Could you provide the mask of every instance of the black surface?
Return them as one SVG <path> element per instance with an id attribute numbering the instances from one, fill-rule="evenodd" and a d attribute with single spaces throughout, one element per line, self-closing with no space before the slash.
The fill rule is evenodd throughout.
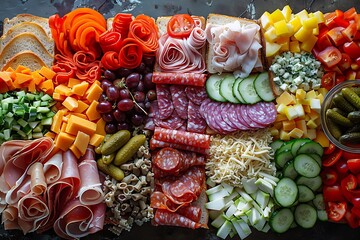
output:
<path id="1" fill-rule="evenodd" d="M 305 9 L 312 11 L 317 11 L 328 12 L 337 9 L 346 10 L 351 7 L 355 6 L 358 12 L 360 12 L 360 0 L 311 0 L 307 1 L 303 0 L 249 0 L 245 1 L 239 0 L 197 0 L 175 1 L 163 0 L 159 1 L 151 0 L 82 0 L 0 0 L 0 19 L 11 18 L 20 13 L 29 13 L 40 16 L 47 17 L 56 13 L 63 15 L 75 8 L 80 7 L 90 7 L 95 9 L 104 14 L 105 17 L 111 17 L 115 15 L 119 12 L 131 10 L 130 12 L 135 15 L 142 13 L 155 17 L 169 15 L 176 13 L 187 13 L 205 16 L 210 13 L 216 13 L 249 18 L 259 18 L 264 11 L 272 11 L 285 5 L 289 4 L 295 13 Z M 86 237 L 85 239 L 112 239 L 131 240 L 135 239 L 162 240 L 201 240 L 213 240 L 218 239 L 214 233 L 214 229 L 206 230 L 202 229 L 198 230 L 194 230 L 170 227 L 152 227 L 149 223 L 141 227 L 135 226 L 131 232 L 123 232 L 120 237 L 115 236 L 107 231 Z M 314 228 L 308 230 L 299 228 L 292 229 L 285 234 L 265 233 L 255 232 L 245 239 L 252 240 L 300 240 L 304 239 L 309 240 L 360 240 L 360 228 L 356 229 L 352 229 L 344 224 L 339 224 L 324 222 L 318 223 Z M 51 233 L 41 235 L 31 234 L 24 236 L 18 231 L 4 231 L 2 227 L 0 229 L 0 239 L 36 239 L 40 240 L 51 239 L 60 239 Z M 117 2 L 122 3 L 121 7 Z M 233 239 L 239 239 L 237 236 Z"/>

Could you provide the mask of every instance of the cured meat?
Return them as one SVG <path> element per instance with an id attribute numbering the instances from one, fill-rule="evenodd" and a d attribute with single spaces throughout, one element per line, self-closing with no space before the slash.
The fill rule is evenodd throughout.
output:
<path id="1" fill-rule="evenodd" d="M 169 87 L 166 85 L 160 84 L 156 84 L 157 104 L 158 102 L 159 118 L 161 119 L 165 119 L 169 118 L 172 114 L 174 110 L 174 108 L 173 104 L 171 100 L 171 93 Z"/>
<path id="2" fill-rule="evenodd" d="M 52 156 L 44 165 L 44 171 L 46 183 L 49 184 L 56 182 L 60 178 L 61 174 L 62 167 L 63 163 L 62 154 L 60 150 L 59 152 Z"/>
<path id="3" fill-rule="evenodd" d="M 247 111 L 249 118 L 253 121 L 259 124 L 264 126 L 272 124 L 275 120 L 277 115 L 277 111 L 274 103 L 270 102 L 261 102 L 251 106 L 250 105 Z"/>
<path id="4" fill-rule="evenodd" d="M 153 131 L 155 129 L 155 125 L 154 118 L 151 117 L 147 117 L 146 121 L 145 122 L 144 129 Z"/>
<path id="5" fill-rule="evenodd" d="M 239 105 L 241 106 L 236 107 L 237 119 L 238 117 L 239 122 L 243 124 L 243 125 L 247 127 L 246 131 L 247 130 L 251 130 L 253 128 L 249 125 L 248 121 L 249 119 L 244 116 L 244 107 L 246 106 L 242 105 Z"/>
<path id="6" fill-rule="evenodd" d="M 250 118 L 248 114 L 248 110 L 250 106 L 246 105 L 242 105 L 241 108 L 242 106 L 241 111 L 242 109 L 242 114 L 241 116 L 243 117 L 244 121 L 246 121 L 249 126 L 254 129 L 258 128 L 262 128 L 265 126 L 260 124 L 256 122 L 255 122 Z"/>
<path id="7" fill-rule="evenodd" d="M 186 87 L 185 91 L 188 98 L 188 99 L 197 105 L 201 105 L 202 102 L 206 99 L 208 99 L 208 96 L 206 92 L 205 87 L 201 87 L 190 86 Z"/>
<path id="8" fill-rule="evenodd" d="M 206 121 L 207 125 L 213 130 L 219 133 L 223 132 L 222 131 L 221 126 L 218 125 L 218 120 L 216 120 L 216 117 L 214 112 L 216 107 L 220 104 L 219 103 L 211 101 L 209 102 L 207 102 L 207 106 L 205 106 L 203 112 L 203 116 Z M 218 114 L 220 114 L 219 112 Z"/>
<path id="9" fill-rule="evenodd" d="M 225 119 L 228 118 L 230 122 L 236 126 L 239 130 L 248 130 L 249 128 L 249 127 L 245 125 L 243 120 L 242 119 L 239 115 L 240 114 L 242 114 L 237 111 L 237 109 L 240 109 L 240 106 L 238 106 L 231 104 L 229 108 L 225 114 L 224 112 L 224 117 Z"/>
<path id="10" fill-rule="evenodd" d="M 170 84 L 181 85 L 194 86 L 198 86 L 203 87 L 205 84 L 207 75 L 206 74 L 198 73 L 183 73 L 185 72 L 179 73 L 171 73 L 157 72 L 153 72 L 152 82 L 158 84 Z"/>
<path id="11" fill-rule="evenodd" d="M 151 105 L 152 107 L 152 113 L 154 116 L 154 122 L 155 126 L 157 126 L 169 129 L 177 129 L 184 125 L 185 121 L 179 117 L 176 111 L 173 111 L 171 116 L 165 119 L 161 119 L 160 117 L 160 113 L 158 109 L 158 106 L 157 101 L 153 101 Z"/>
<path id="12" fill-rule="evenodd" d="M 187 124 L 187 131 L 192 132 L 201 133 L 205 133 L 207 127 L 206 122 L 201 115 L 199 109 L 200 111 L 200 106 L 195 104 L 191 101 L 189 101 L 187 112 L 188 119 Z"/>
<path id="13" fill-rule="evenodd" d="M 210 147 L 210 136 L 205 134 L 196 133 L 192 133 L 183 131 L 173 130 L 156 127 L 155 128 L 153 138 L 157 140 L 173 143 L 185 145 L 207 149 Z"/>
<path id="14" fill-rule="evenodd" d="M 44 173 L 43 164 L 39 163 L 41 162 L 36 162 L 29 168 L 28 173 L 31 177 L 31 184 L 30 182 L 31 193 L 35 196 L 43 195 L 43 194 L 46 190 L 47 186 Z"/>
<path id="15" fill-rule="evenodd" d="M 29 141 L 21 140 L 11 140 L 13 141 L 8 141 L 1 144 L 0 149 L 0 174 L 2 174 L 4 169 L 5 165 L 17 151 L 21 150 L 28 142 Z"/>
<path id="16" fill-rule="evenodd" d="M 195 229 L 202 227 L 202 225 L 188 218 L 177 213 L 176 213 L 161 209 L 157 209 L 155 213 L 154 219 L 154 223 L 157 225 L 164 225 L 173 226 L 184 227 L 188 228 Z"/>
<path id="17" fill-rule="evenodd" d="M 180 144 L 166 142 L 157 140 L 153 138 L 150 141 L 150 149 L 153 150 L 157 148 L 169 147 L 187 151 L 190 151 L 206 155 L 210 154 L 209 153 L 209 149 L 199 148 L 201 147 L 196 147 Z"/>
<path id="18" fill-rule="evenodd" d="M 202 211 L 200 207 L 189 205 L 191 206 L 186 206 L 182 207 L 177 210 L 177 213 L 195 222 L 199 222 L 201 217 Z"/>
<path id="19" fill-rule="evenodd" d="M 232 128 L 228 123 L 224 121 L 222 116 L 224 113 L 225 112 L 222 112 L 223 108 L 225 105 L 225 103 L 221 103 L 216 105 L 211 113 L 211 114 L 215 115 L 214 117 L 217 124 L 220 128 L 220 133 L 226 134 L 232 132 L 236 131 L 238 129 L 236 128 Z"/>
<path id="20" fill-rule="evenodd" d="M 4 229 L 6 230 L 10 230 L 21 229 L 19 225 L 18 224 L 18 208 L 13 205 L 8 205 L 4 211 L 2 213 L 2 222 L 4 225 Z"/>
<path id="21" fill-rule="evenodd" d="M 223 104 L 221 108 L 222 115 L 222 119 L 230 126 L 233 128 L 238 129 L 239 129 L 236 123 L 232 121 L 234 119 L 230 119 L 230 115 L 232 111 L 235 112 L 234 107 L 235 105 L 228 103 L 227 104 Z"/>
<path id="22" fill-rule="evenodd" d="M 71 57 L 67 57 L 63 55 L 59 54 L 56 54 L 54 58 L 55 58 L 55 63 L 52 67 L 52 69 L 56 74 L 54 78 L 53 79 L 54 83 L 57 84 L 66 83 L 70 78 L 74 78 L 76 75 L 77 68 Z"/>
<path id="23" fill-rule="evenodd" d="M 171 85 L 170 88 L 171 95 L 174 108 L 180 118 L 185 119 L 189 118 L 188 117 L 187 112 L 189 102 L 187 96 L 185 92 L 185 88 L 184 86 L 176 85 Z"/>
<path id="24" fill-rule="evenodd" d="M 197 50 L 201 50 L 205 45 L 206 41 L 206 34 L 204 30 L 200 27 L 195 27 L 190 34 L 190 35 L 187 39 L 187 43 L 193 48 Z"/>
<path id="25" fill-rule="evenodd" d="M 73 60 L 76 66 L 77 66 L 76 77 L 81 80 L 88 81 L 86 82 L 92 83 L 96 80 L 101 79 L 101 74 L 100 63 L 101 62 L 96 60 L 96 57 L 93 52 L 78 51 L 73 55 Z"/>

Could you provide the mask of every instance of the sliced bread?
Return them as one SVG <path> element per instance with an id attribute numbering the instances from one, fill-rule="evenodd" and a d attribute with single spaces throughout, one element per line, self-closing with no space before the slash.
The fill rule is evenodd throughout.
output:
<path id="1" fill-rule="evenodd" d="M 36 23 L 30 22 L 24 22 L 17 24 L 10 28 L 0 39 L 0 53 L 6 44 L 10 42 L 13 38 L 19 34 L 24 33 L 30 33 L 35 35 L 39 40 L 48 52 L 53 55 L 54 53 L 54 41 L 50 38 L 48 36 L 42 27 Z"/>
<path id="2" fill-rule="evenodd" d="M 51 30 L 48 23 L 48 18 L 45 18 L 29 14 L 18 14 L 18 15 L 12 18 L 13 19 L 6 18 L 4 19 L 3 24 L 3 34 L 6 34 L 9 29 L 18 24 L 24 22 L 32 22 L 37 24 L 41 26 L 44 30 L 50 39 L 51 37 Z"/>
<path id="3" fill-rule="evenodd" d="M 31 51 L 41 59 L 47 66 L 51 66 L 53 62 L 53 58 L 54 56 L 49 53 L 44 47 L 36 36 L 32 34 L 28 33 L 22 33 L 20 34 L 19 34 L 15 37 L 7 44 L 5 46 L 2 50 L 0 54 L 0 66 L 1 68 L 9 62 L 11 58 L 12 58 L 17 54 L 23 51 L 29 50 Z"/>
<path id="4" fill-rule="evenodd" d="M 247 26 L 245 25 L 255 24 L 259 25 L 257 21 L 248 19 L 230 16 L 218 14 L 209 14 L 206 22 L 207 24 L 218 25 L 225 25 L 231 23 L 235 21 L 239 21 L 241 26 Z M 212 61 L 214 56 L 213 44 L 208 43 L 208 48 L 207 52 L 206 61 L 208 69 L 212 69 L 213 63 Z M 255 36 L 255 38 L 262 47 L 263 45 L 263 40 L 261 30 L 259 30 Z M 264 66 L 265 60 L 264 55 L 263 48 L 258 49 L 258 56 L 261 61 L 263 66 Z M 264 67 L 253 68 L 253 72 L 256 72 L 263 71 Z"/>
<path id="5" fill-rule="evenodd" d="M 19 66 L 17 65 L 22 65 L 27 67 L 31 69 L 31 71 L 35 71 L 41 69 L 42 66 L 46 66 L 48 67 L 38 56 L 31 51 L 23 51 L 15 55 L 3 66 L 1 70 L 4 71 L 10 67 L 14 69 L 15 69 Z"/>

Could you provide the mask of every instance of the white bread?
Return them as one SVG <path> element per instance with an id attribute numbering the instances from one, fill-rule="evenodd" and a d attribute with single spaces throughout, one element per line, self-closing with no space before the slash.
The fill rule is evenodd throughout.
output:
<path id="1" fill-rule="evenodd" d="M 252 20 L 244 18 L 230 16 L 218 14 L 209 14 L 205 23 L 210 24 L 223 25 L 234 22 L 235 21 L 239 21 L 242 25 L 251 24 L 258 24 L 257 20 Z M 214 54 L 214 52 L 211 44 L 208 43 L 208 49 L 207 51 L 206 62 L 208 69 L 212 68 L 212 61 Z M 265 55 L 262 47 L 258 52 L 258 55 L 262 62 L 262 65 L 265 66 Z M 261 31 L 260 31 L 256 34 L 255 39 L 263 46 L 264 46 L 263 41 L 263 39 Z M 257 68 L 253 69 L 253 72 L 260 72 L 264 70 L 264 67 L 260 67 L 262 68 Z"/>
<path id="2" fill-rule="evenodd" d="M 172 16 L 161 16 L 163 17 L 158 17 L 156 20 L 156 24 L 158 28 L 159 32 L 159 36 L 161 36 L 165 33 L 167 32 L 167 25 Z M 197 17 L 201 20 L 202 24 L 202 28 L 205 29 L 206 21 L 204 17 L 200 16 L 195 16 Z M 202 50 L 201 53 L 204 59 L 205 59 L 206 53 L 206 45 L 205 45 Z M 154 71 L 158 72 L 162 71 L 161 70 L 157 63 L 156 63 L 154 67 Z"/>
<path id="3" fill-rule="evenodd" d="M 23 51 L 30 50 L 42 60 L 47 66 L 51 66 L 53 62 L 53 58 L 54 56 L 49 53 L 44 47 L 36 36 L 32 34 L 28 33 L 22 33 L 20 34 L 19 34 L 10 41 L 2 50 L 0 54 L 0 66 L 1 68 L 9 62 L 11 58 L 17 54 Z"/>
<path id="4" fill-rule="evenodd" d="M 31 71 L 35 71 L 41 69 L 42 66 L 46 66 L 49 67 L 36 55 L 31 51 L 23 51 L 15 55 L 6 63 L 0 71 L 4 71 L 10 67 L 14 69 L 15 69 L 19 66 L 17 65 L 22 65 L 27 67 L 31 69 Z"/>
<path id="5" fill-rule="evenodd" d="M 44 30 L 49 38 L 51 38 L 51 30 L 48 23 L 48 18 L 45 18 L 29 14 L 18 14 L 18 15 L 11 19 L 7 18 L 4 19 L 3 24 L 3 34 L 6 34 L 9 29 L 18 24 L 24 22 L 32 22 L 37 24 L 41 26 Z"/>
<path id="6" fill-rule="evenodd" d="M 35 35 L 39 40 L 48 52 L 52 55 L 54 55 L 54 41 L 50 38 L 47 35 L 43 28 L 39 25 L 35 23 L 31 22 L 24 22 L 17 24 L 10 28 L 0 39 L 0 53 L 6 44 L 10 42 L 13 38 L 19 34 L 24 33 L 30 33 Z"/>

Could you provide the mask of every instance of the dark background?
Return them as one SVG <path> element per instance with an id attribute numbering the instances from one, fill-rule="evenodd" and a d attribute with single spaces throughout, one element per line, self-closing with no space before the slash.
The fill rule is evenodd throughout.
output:
<path id="1" fill-rule="evenodd" d="M 0 20 L 6 18 L 11 18 L 20 13 L 28 13 L 44 17 L 48 17 L 53 14 L 57 13 L 63 15 L 75 8 L 82 7 L 90 7 L 104 14 L 105 18 L 112 17 L 117 13 L 125 11 L 130 12 L 134 15 L 142 13 L 155 17 L 168 15 L 172 15 L 176 13 L 188 13 L 196 15 L 206 16 L 210 13 L 216 13 L 255 19 L 259 18 L 264 11 L 272 11 L 278 8 L 282 9 L 285 5 L 289 4 L 295 13 L 305 9 L 313 12 L 319 10 L 325 13 L 337 9 L 345 10 L 354 6 L 360 13 L 360 0 L 354 0 L 267 0 L 184 0 L 171 1 L 166 0 L 70 0 L 0 0 Z M 152 227 L 149 223 L 141 227 L 135 226 L 131 232 L 123 232 L 119 238 L 107 231 L 88 236 L 84 239 L 112 239 L 131 240 L 135 239 L 162 240 L 217 240 L 215 229 L 206 230 L 202 229 L 198 230 L 194 230 L 170 227 Z M 360 240 L 360 229 L 352 229 L 344 224 L 340 224 L 321 222 L 313 228 L 308 230 L 299 228 L 293 229 L 284 234 L 264 233 L 255 232 L 245 239 L 252 240 L 339 240 Z M 29 234 L 24 237 L 20 231 L 9 231 L 7 232 L 0 228 L 0 239 L 37 239 L 41 240 L 50 239 L 60 239 L 51 233 L 39 236 L 34 234 Z"/>

